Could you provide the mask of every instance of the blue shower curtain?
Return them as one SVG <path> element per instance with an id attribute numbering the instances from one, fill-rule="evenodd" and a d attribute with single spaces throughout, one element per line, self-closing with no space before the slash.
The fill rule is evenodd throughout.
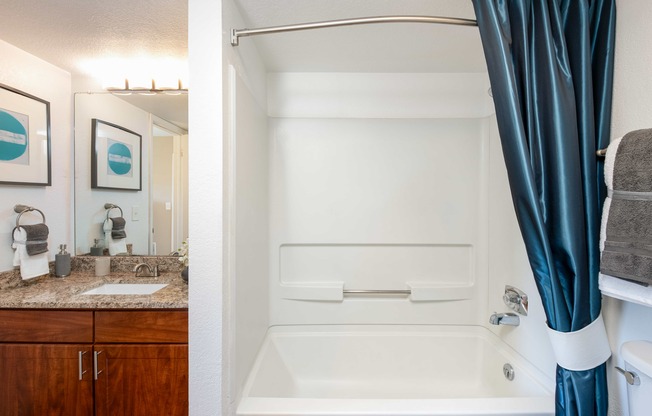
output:
<path id="1" fill-rule="evenodd" d="M 615 0 L 473 0 L 489 72 L 498 125 L 514 204 L 527 252 L 550 328 L 562 332 L 578 331 L 600 316 L 601 296 L 598 288 L 600 215 L 604 195 L 602 168 L 595 155 L 595 150 L 608 146 L 610 126 L 615 32 Z M 556 415 L 607 416 L 607 388 L 605 363 L 591 370 L 572 371 L 556 366 Z"/>

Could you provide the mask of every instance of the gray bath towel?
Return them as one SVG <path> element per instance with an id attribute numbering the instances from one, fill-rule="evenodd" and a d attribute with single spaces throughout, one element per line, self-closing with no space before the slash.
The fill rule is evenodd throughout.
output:
<path id="1" fill-rule="evenodd" d="M 652 129 L 632 131 L 624 136 L 618 147 L 613 167 L 613 189 L 610 193 L 611 202 L 607 220 L 605 241 L 601 259 L 600 272 L 646 285 L 652 282 Z"/>
<path id="2" fill-rule="evenodd" d="M 126 233 L 125 229 L 126 221 L 123 217 L 115 217 L 111 218 L 113 225 L 111 235 L 113 239 L 121 239 L 126 238 Z"/>
<path id="3" fill-rule="evenodd" d="M 42 224 L 26 225 L 20 225 L 20 227 L 24 229 L 26 234 L 26 250 L 28 255 L 31 256 L 43 253 L 48 251 L 48 245 L 47 241 L 49 233 L 49 230 L 46 224 L 40 223 Z"/>

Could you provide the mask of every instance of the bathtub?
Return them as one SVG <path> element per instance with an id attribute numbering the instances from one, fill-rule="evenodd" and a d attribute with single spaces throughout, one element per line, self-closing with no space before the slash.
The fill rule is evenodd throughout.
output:
<path id="1" fill-rule="evenodd" d="M 237 416 L 304 415 L 363 415 L 367 416 L 454 415 L 554 415 L 553 382 L 547 379 L 518 354 L 487 329 L 479 326 L 381 326 L 348 326 L 280 326 L 270 328 L 246 382 L 237 409 Z M 512 366 L 514 376 L 512 382 L 505 377 L 503 367 L 506 363 Z"/>

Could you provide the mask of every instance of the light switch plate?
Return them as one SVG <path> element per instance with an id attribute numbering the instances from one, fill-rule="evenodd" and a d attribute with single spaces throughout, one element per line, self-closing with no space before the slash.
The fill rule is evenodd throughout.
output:
<path id="1" fill-rule="evenodd" d="M 132 206 L 132 221 L 139 221 L 140 217 L 140 210 L 139 206 Z"/>

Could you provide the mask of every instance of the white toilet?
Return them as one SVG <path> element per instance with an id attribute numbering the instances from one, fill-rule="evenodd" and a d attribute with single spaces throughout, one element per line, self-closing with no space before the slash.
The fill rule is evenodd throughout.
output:
<path id="1" fill-rule="evenodd" d="M 652 414 L 652 342 L 646 341 L 630 341 L 622 344 L 621 349 L 621 354 L 625 363 L 625 369 L 616 368 L 619 372 L 623 373 L 628 381 L 627 389 L 629 412 L 629 416 L 648 416 Z"/>

